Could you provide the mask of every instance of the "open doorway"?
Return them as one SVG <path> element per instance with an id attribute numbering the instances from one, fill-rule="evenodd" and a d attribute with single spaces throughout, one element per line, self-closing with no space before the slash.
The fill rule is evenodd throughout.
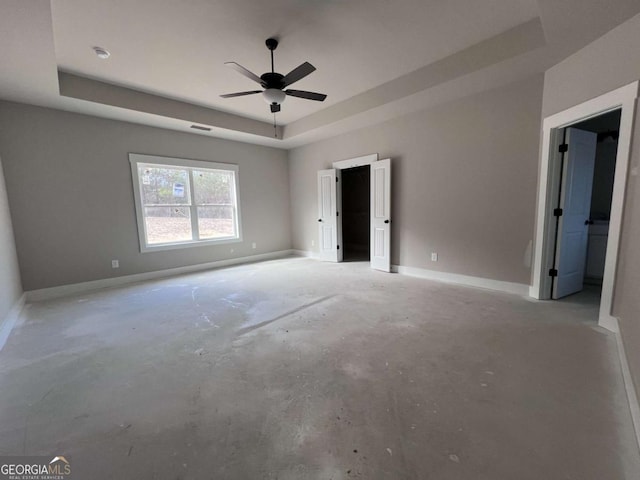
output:
<path id="1" fill-rule="evenodd" d="M 632 128 L 638 94 L 638 81 L 627 85 L 545 118 L 543 122 L 542 152 L 538 201 L 532 283 L 529 294 L 536 299 L 549 299 L 553 297 L 553 284 L 559 281 L 565 227 L 572 225 L 576 228 L 573 241 L 579 240 L 588 248 L 590 227 L 592 235 L 599 234 L 594 227 L 591 208 L 595 171 L 595 156 L 592 160 L 591 177 L 581 169 L 572 172 L 564 161 L 570 153 L 571 136 L 578 140 L 579 149 L 583 149 L 590 141 L 597 151 L 598 138 L 602 143 L 615 141 L 614 129 L 605 124 L 602 129 L 586 122 L 611 121 L 614 116 L 619 117 L 613 181 L 613 190 L 611 196 L 608 229 L 605 223 L 600 230 L 606 230 L 606 242 L 603 275 L 601 281 L 602 288 L 598 313 L 598 325 L 613 331 L 618 331 L 617 321 L 611 313 L 621 229 L 625 187 L 628 175 Z M 582 272 L 577 269 L 564 271 L 574 276 L 573 280 L 583 288 L 587 274 L 588 251 L 573 248 L 569 248 L 570 265 L 582 265 Z M 576 205 L 587 206 L 582 210 L 571 206 L 572 194 L 568 191 L 572 182 L 566 183 L 575 173 L 583 178 L 576 183 L 576 197 L 586 197 L 584 190 L 588 190 L 588 202 L 576 201 Z M 582 130 L 575 127 L 590 128 L 597 131 Z M 604 223 L 606 218 L 599 218 Z"/>
<path id="2" fill-rule="evenodd" d="M 580 288 L 567 294 L 577 293 L 580 300 L 591 304 L 596 298 L 599 303 L 604 275 L 607 243 L 611 214 L 611 210 L 620 124 L 621 111 L 618 109 L 613 111 L 573 125 L 570 128 L 589 133 L 595 140 L 595 145 L 589 153 L 594 159 L 592 172 L 588 172 L 591 179 L 590 197 L 585 199 L 588 207 L 588 216 L 586 220 L 586 245 L 580 253 L 584 259 L 584 266 Z"/>
<path id="3" fill-rule="evenodd" d="M 561 133 L 563 140 L 560 149 L 560 186 L 557 206 L 553 209 L 556 220 L 556 232 L 554 250 L 554 271 L 551 281 L 551 299 L 559 299 L 574 295 L 574 300 L 592 304 L 599 301 L 604 271 L 610 219 L 621 111 L 618 109 L 563 128 Z"/>
<path id="4" fill-rule="evenodd" d="M 349 261 L 369 259 L 371 268 L 386 272 L 391 272 L 391 158 L 379 160 L 377 153 L 360 157 L 333 162 L 333 168 L 317 171 L 318 189 L 318 220 L 319 246 L 318 259 L 333 262 L 342 262 L 345 258 L 344 227 L 347 227 L 347 241 L 349 245 Z M 349 221 L 344 220 L 345 216 L 343 208 L 343 194 L 347 195 L 347 206 Z M 343 172 L 354 169 L 346 174 L 351 187 L 343 187 Z M 363 230 L 367 216 L 369 221 L 368 232 Z M 368 204 L 368 213 L 363 210 Z M 364 242 L 368 235 L 368 245 Z"/>
<path id="5" fill-rule="evenodd" d="M 341 185 L 342 211 L 342 236 L 344 248 L 343 261 L 370 261 L 370 165 L 342 169 Z"/>

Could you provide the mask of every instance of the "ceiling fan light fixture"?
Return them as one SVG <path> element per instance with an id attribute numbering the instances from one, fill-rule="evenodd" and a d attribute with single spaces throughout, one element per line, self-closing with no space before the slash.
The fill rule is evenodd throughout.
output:
<path id="1" fill-rule="evenodd" d="M 274 88 L 269 88 L 263 91 L 263 97 L 268 104 L 279 104 L 283 103 L 286 98 L 286 95 L 284 91 Z"/>

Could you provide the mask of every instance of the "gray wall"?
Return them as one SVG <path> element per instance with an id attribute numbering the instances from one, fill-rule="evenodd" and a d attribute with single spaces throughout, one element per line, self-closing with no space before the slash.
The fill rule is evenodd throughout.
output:
<path id="1" fill-rule="evenodd" d="M 376 152 L 383 158 L 392 157 L 392 264 L 529 284 L 530 269 L 525 263 L 525 253 L 533 235 L 543 80 L 541 75 L 524 81 L 337 137 L 290 150 L 289 164 L 292 216 L 292 241 L 295 249 L 317 252 L 317 170 L 331 167 L 332 162 Z M 430 252 L 439 253 L 439 262 L 430 262 Z"/>
<path id="2" fill-rule="evenodd" d="M 22 290 L 11 220 L 3 170 L 2 160 L 0 157 L 0 325 L 22 294 Z"/>
<path id="3" fill-rule="evenodd" d="M 640 78 L 640 14 L 621 25 L 546 72 L 543 105 L 545 116 L 555 113 L 636 80 Z M 614 315 L 619 318 L 622 336 L 636 388 L 640 395 L 640 297 L 638 293 L 640 286 L 640 205 L 640 178 L 632 171 L 640 165 L 640 123 L 636 113 L 631 159 L 632 172 L 627 185 L 618 267 L 614 291 Z"/>
<path id="4" fill-rule="evenodd" d="M 0 103 L 0 154 L 3 159 L 22 279 L 25 290 L 29 290 L 170 268 L 281 250 L 290 249 L 290 222 L 286 151 L 197 135 L 189 134 L 13 103 Z M 243 243 L 189 248 L 140 254 L 128 152 L 169 156 L 238 164 Z M 120 260 L 120 269 L 111 269 L 111 259 Z M 251 242 L 257 242 L 257 249 L 251 249 Z"/>
<path id="5" fill-rule="evenodd" d="M 545 117 L 632 82 L 638 80 L 640 71 L 638 41 L 640 37 L 640 14 L 631 19 L 606 34 L 602 37 L 550 69 L 545 74 L 543 105 L 543 116 Z"/>

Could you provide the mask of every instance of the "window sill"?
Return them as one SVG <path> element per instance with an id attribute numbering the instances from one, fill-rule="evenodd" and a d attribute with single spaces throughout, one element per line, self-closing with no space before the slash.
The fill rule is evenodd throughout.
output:
<path id="1" fill-rule="evenodd" d="M 140 249 L 142 253 L 181 249 L 197 247 L 229 244 L 242 242 L 242 238 L 238 237 L 234 237 L 232 238 L 214 239 L 210 240 L 196 241 L 189 241 L 185 242 L 164 244 L 146 245 L 141 245 Z"/>

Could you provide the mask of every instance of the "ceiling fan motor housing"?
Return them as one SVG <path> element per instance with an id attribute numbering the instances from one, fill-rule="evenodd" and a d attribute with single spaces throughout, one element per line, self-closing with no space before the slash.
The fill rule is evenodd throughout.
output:
<path id="1" fill-rule="evenodd" d="M 268 72 L 261 75 L 262 85 L 265 89 L 263 93 L 263 97 L 267 103 L 272 105 L 277 104 L 281 104 L 286 99 L 286 95 L 283 90 L 284 86 L 284 75 L 274 72 Z"/>
<path id="2" fill-rule="evenodd" d="M 261 85 L 266 89 L 274 88 L 277 89 L 283 89 L 285 85 L 284 84 L 284 77 L 282 74 L 274 72 L 267 72 L 260 76 L 262 81 Z"/>

